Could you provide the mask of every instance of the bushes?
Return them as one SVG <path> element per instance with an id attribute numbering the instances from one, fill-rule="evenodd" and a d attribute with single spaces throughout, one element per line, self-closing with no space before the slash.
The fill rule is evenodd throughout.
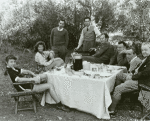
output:
<path id="1" fill-rule="evenodd" d="M 77 46 L 78 40 L 80 36 L 81 29 L 79 26 L 82 22 L 84 16 L 81 13 L 81 11 L 77 13 L 77 19 L 81 21 L 78 21 L 74 20 L 74 8 L 70 6 L 73 4 L 67 5 L 63 4 L 65 5 L 59 4 L 57 5 L 55 4 L 50 0 L 47 2 L 33 2 L 27 3 L 21 8 L 17 8 L 17 9 L 13 11 L 13 15 L 15 15 L 12 19 L 10 29 L 8 26 L 10 23 L 6 24 L 7 28 L 5 26 L 6 32 L 4 33 L 8 36 L 6 38 L 2 38 L 14 45 L 17 45 L 26 48 L 33 48 L 33 47 L 37 41 L 44 41 L 46 44 L 48 50 L 50 47 L 50 36 L 52 28 L 58 26 L 59 18 L 62 18 L 66 20 L 66 24 L 65 28 L 68 30 L 69 34 L 69 44 L 68 48 L 71 49 Z M 27 14 L 25 11 L 26 11 L 28 11 L 26 10 L 29 9 Z M 25 12 L 22 12 L 20 11 L 24 11 Z M 67 9 L 67 13 L 66 11 Z"/>
<path id="2" fill-rule="evenodd" d="M 85 16 L 89 16 L 91 15 L 91 11 L 89 12 L 85 6 L 78 2 L 73 0 L 68 0 L 64 2 L 66 3 L 60 4 L 56 4 L 50 0 L 45 1 L 41 0 L 35 1 L 37 0 L 31 0 L 30 2 L 28 1 L 21 6 L 12 9 L 11 12 L 12 12 L 10 17 L 9 18 L 10 21 L 5 22 L 4 18 L 2 16 L 2 22 L 0 23 L 6 23 L 3 27 L 2 38 L 6 40 L 12 44 L 20 46 L 26 48 L 33 48 L 33 47 L 37 41 L 44 41 L 46 44 L 48 50 L 50 47 L 50 36 L 52 28 L 58 26 L 59 19 L 61 18 L 65 19 L 66 23 L 65 27 L 68 31 L 69 35 L 69 42 L 68 49 L 72 49 L 76 47 L 77 46 L 81 31 L 83 27 L 83 19 Z M 112 22 L 112 17 L 114 20 L 113 8 L 111 8 L 109 4 L 107 4 L 102 9 L 99 9 L 99 4 L 95 3 L 92 3 L 97 6 L 95 11 L 95 15 L 98 21 L 98 18 L 99 20 L 101 15 L 102 17 L 103 22 L 102 25 L 107 24 Z M 102 26 L 103 30 L 107 26 Z M 104 14 L 102 15 L 99 13 L 103 12 Z M 89 10 L 92 10 L 91 6 Z M 112 14 L 109 17 L 108 14 Z M 101 1 L 97 1 L 97 2 L 101 2 Z M 106 3 L 108 2 L 106 2 L 102 1 Z"/>

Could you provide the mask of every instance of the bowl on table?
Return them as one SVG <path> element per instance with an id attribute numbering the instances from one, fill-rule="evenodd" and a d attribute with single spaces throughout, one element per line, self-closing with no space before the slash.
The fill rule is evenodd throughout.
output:
<path id="1" fill-rule="evenodd" d="M 73 71 L 74 75 L 82 76 L 84 73 L 83 71 Z"/>
<path id="2" fill-rule="evenodd" d="M 109 73 L 107 73 L 103 72 L 105 73 L 100 73 L 100 76 L 103 77 L 109 77 L 113 74 Z"/>

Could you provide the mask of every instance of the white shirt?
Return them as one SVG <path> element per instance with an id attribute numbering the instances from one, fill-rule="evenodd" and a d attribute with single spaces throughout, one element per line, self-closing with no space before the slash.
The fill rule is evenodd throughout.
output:
<path id="1" fill-rule="evenodd" d="M 143 59 L 139 67 L 135 70 L 135 74 L 137 74 L 139 69 L 143 63 L 144 63 L 147 58 L 147 57 L 144 59 Z"/>
<path id="2" fill-rule="evenodd" d="M 94 30 L 96 37 L 100 36 L 101 34 L 97 27 L 95 26 L 94 25 Z M 79 43 L 83 41 L 84 37 L 83 31 L 82 29 L 81 35 L 79 41 Z M 85 28 L 88 29 L 86 28 L 90 29 L 91 25 L 88 27 Z"/>
<path id="3" fill-rule="evenodd" d="M 57 27 L 58 31 L 63 31 L 63 28 L 60 29 L 58 26 L 58 29 Z"/>
<path id="4" fill-rule="evenodd" d="M 97 27 L 95 26 L 94 25 L 94 30 L 96 37 L 100 36 L 101 34 Z M 80 40 L 79 41 L 84 39 L 83 29 L 81 33 Z M 90 29 L 91 25 L 88 27 L 86 27 L 86 30 L 88 28 L 88 31 Z"/>
<path id="5" fill-rule="evenodd" d="M 51 64 L 51 61 L 46 62 L 48 61 L 46 59 L 52 51 L 43 51 L 43 55 L 38 52 L 37 52 L 35 56 L 35 60 L 38 64 L 42 65 L 47 66 Z"/>
<path id="6" fill-rule="evenodd" d="M 130 65 L 137 57 L 136 55 L 130 62 Z"/>

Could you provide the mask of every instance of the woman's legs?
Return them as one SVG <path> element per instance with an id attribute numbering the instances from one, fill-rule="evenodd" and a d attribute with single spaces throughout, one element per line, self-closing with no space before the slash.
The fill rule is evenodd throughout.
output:
<path id="1" fill-rule="evenodd" d="M 60 101 L 53 87 L 50 83 L 46 83 L 44 84 L 34 85 L 33 90 L 34 91 L 36 91 L 40 92 L 48 90 L 49 92 L 49 93 L 56 103 L 59 103 Z"/>
<path id="2" fill-rule="evenodd" d="M 60 102 L 59 98 L 58 98 L 53 85 L 51 84 L 53 83 L 47 83 L 43 84 L 35 85 L 34 86 L 33 90 L 36 91 L 40 91 L 38 92 L 48 90 L 49 92 L 49 93 L 56 103 L 59 103 Z M 41 81 L 44 80 L 48 80 L 47 74 L 41 74 L 37 75 L 39 76 Z"/>

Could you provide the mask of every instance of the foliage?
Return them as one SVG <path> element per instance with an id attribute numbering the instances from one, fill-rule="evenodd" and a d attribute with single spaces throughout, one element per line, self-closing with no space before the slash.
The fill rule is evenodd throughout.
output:
<path id="1" fill-rule="evenodd" d="M 149 6 L 150 8 L 150 1 L 146 0 L 135 0 L 129 1 L 131 0 L 127 0 L 123 2 L 117 7 L 121 9 L 122 9 L 123 13 L 123 15 L 125 15 L 128 21 L 128 25 L 126 26 L 125 27 L 123 31 L 124 33 L 124 35 L 129 36 L 135 36 L 141 41 L 149 41 L 149 33 L 150 33 L 149 31 L 150 25 L 149 21 L 150 17 L 149 10 L 150 12 Z M 144 30 L 143 28 L 144 26 Z"/>
<path id="2" fill-rule="evenodd" d="M 143 23 L 148 24 L 148 9 L 149 5 L 146 0 L 142 3 L 139 2 L 139 0 L 134 0 L 131 2 L 128 0 L 124 2 L 119 1 L 115 2 L 111 2 L 111 4 L 109 0 L 75 0 L 77 1 L 71 0 L 65 0 L 61 3 L 56 3 L 51 0 L 33 0 L 29 1 L 29 0 L 18 2 L 18 0 L 10 0 L 9 4 L 6 2 L 3 7 L 3 11 L 0 12 L 0 24 L 1 22 L 0 31 L 0 35 L 1 44 L 3 41 L 7 41 L 12 44 L 18 45 L 25 48 L 33 48 L 34 44 L 38 41 L 43 41 L 47 44 L 47 49 L 50 48 L 50 35 L 52 28 L 58 26 L 59 19 L 61 18 L 65 19 L 66 23 L 65 27 L 69 33 L 69 40 L 70 38 L 68 49 L 72 49 L 77 46 L 81 31 L 83 27 L 83 18 L 86 16 L 91 16 L 93 23 L 94 19 L 102 33 L 106 28 L 108 32 L 112 32 L 116 30 L 120 30 L 123 31 L 124 35 L 130 36 L 132 35 L 141 37 L 139 35 L 141 27 L 139 25 L 140 21 L 136 22 L 136 16 L 139 20 L 140 16 L 142 18 L 147 17 Z M 141 11 L 146 12 L 145 14 L 141 16 Z M 131 29 L 134 28 L 130 25 L 133 25 L 135 29 Z M 117 4 L 117 2 L 121 2 Z M 122 11 L 124 12 L 117 12 Z"/>

